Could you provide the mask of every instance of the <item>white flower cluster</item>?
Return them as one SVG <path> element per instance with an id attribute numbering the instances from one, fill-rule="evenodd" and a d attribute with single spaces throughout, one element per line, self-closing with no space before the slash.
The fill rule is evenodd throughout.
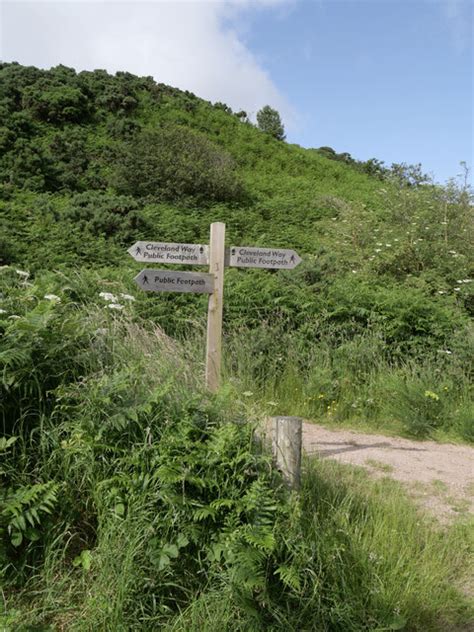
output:
<path id="1" fill-rule="evenodd" d="M 124 309 L 124 305 L 121 304 L 118 297 L 111 293 L 103 291 L 99 293 L 99 297 L 103 299 L 108 302 L 107 308 L 110 309 L 119 311 Z M 123 300 L 131 302 L 131 301 L 135 301 L 135 298 L 131 295 L 124 293 L 120 293 L 120 296 Z"/>
<path id="2" fill-rule="evenodd" d="M 100 292 L 98 296 L 102 298 L 106 301 L 117 302 L 118 299 L 117 298 L 114 294 L 107 292 Z"/>

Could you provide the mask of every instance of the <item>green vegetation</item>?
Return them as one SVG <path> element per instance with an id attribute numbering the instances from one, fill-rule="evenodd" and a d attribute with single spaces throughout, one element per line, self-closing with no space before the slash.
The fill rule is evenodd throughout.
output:
<path id="1" fill-rule="evenodd" d="M 61 66 L 48 71 L 0 63 L 0 453 L 0 576 L 3 588 L 0 627 L 13 630 L 341 630 L 442 630 L 469 619 L 469 607 L 459 588 L 469 555 L 468 525 L 441 530 L 416 513 L 397 485 L 370 482 L 360 473 L 319 462 L 307 463 L 300 499 L 289 496 L 253 430 L 265 414 L 287 412 L 330 423 L 363 424 L 389 432 L 473 441 L 472 364 L 474 341 L 471 318 L 474 311 L 472 195 L 465 180 L 442 187 L 426 181 L 418 167 L 357 161 L 330 148 L 305 150 L 278 140 L 220 102 L 213 105 L 190 94 L 126 73 L 80 72 Z M 147 295 L 131 281 L 140 268 L 125 252 L 136 239 L 207 243 L 210 221 L 226 222 L 229 244 L 295 248 L 305 261 L 293 271 L 227 270 L 225 284 L 225 380 L 219 395 L 202 392 L 203 330 L 206 298 L 199 295 Z"/>
<path id="2" fill-rule="evenodd" d="M 194 360 L 203 344 L 199 336 L 180 343 L 166 336 L 160 328 L 136 324 L 133 302 L 117 284 L 101 295 L 88 277 L 42 274 L 31 284 L 11 268 L 2 269 L 5 303 L 17 318 L 3 318 L 2 375 L 3 427 L 1 481 L 0 546 L 4 603 L 0 621 L 6 630 L 115 630 L 120 629 L 219 630 L 445 630 L 447 625 L 469 619 L 469 606 L 459 589 L 470 554 L 467 524 L 440 531 L 418 514 L 395 483 L 370 481 L 361 472 L 315 461 L 307 462 L 300 499 L 288 494 L 271 466 L 269 457 L 253 433 L 261 417 L 239 385 L 228 385 L 214 398 L 202 391 L 202 368 Z M 127 306 L 114 310 L 119 298 Z"/>
<path id="3" fill-rule="evenodd" d="M 421 436 L 473 438 L 472 371 L 474 294 L 472 196 L 466 180 L 443 187 L 429 183 L 418 166 L 394 165 L 389 169 L 374 159 L 363 163 L 327 147 L 312 151 L 285 144 L 253 127 L 244 112 L 234 113 L 222 103 L 212 105 L 192 95 L 126 73 L 80 72 L 60 66 L 49 71 L 3 63 L 0 70 L 0 107 L 2 113 L 0 175 L 0 262 L 36 274 L 41 270 L 96 269 L 99 277 L 124 281 L 133 292 L 132 279 L 139 267 L 124 252 L 136 238 L 206 243 L 210 221 L 225 220 L 229 243 L 295 248 L 305 260 L 294 272 L 229 269 L 226 274 L 225 330 L 231 339 L 236 331 L 251 342 L 245 370 L 257 400 L 277 402 L 276 411 L 300 412 L 316 419 L 371 423 L 374 427 Z M 185 336 L 205 312 L 203 297 L 138 296 L 137 317 L 151 319 L 171 335 Z M 238 360 L 229 357 L 230 375 Z"/>
<path id="4" fill-rule="evenodd" d="M 278 140 L 285 140 L 284 128 L 279 113 L 268 105 L 266 105 L 258 112 L 256 116 L 258 128 L 266 133 L 270 134 L 274 138 Z"/>

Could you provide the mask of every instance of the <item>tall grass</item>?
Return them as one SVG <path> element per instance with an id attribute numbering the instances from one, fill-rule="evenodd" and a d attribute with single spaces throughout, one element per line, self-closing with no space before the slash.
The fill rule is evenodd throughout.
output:
<path id="1" fill-rule="evenodd" d="M 417 437 L 449 438 L 471 441 L 474 436 L 474 417 L 472 379 L 472 358 L 474 354 L 474 339 L 472 330 L 463 331 L 451 344 L 452 351 L 421 352 L 407 357 L 393 355 L 378 330 L 371 331 L 346 339 L 337 339 L 330 331 L 322 332 L 310 347 L 295 334 L 281 332 L 266 325 L 253 330 L 241 331 L 226 340 L 226 376 L 253 400 L 257 401 L 270 413 L 297 415 L 331 424 L 348 424 Z"/>
<path id="2" fill-rule="evenodd" d="M 469 564 L 474 544 L 470 536 L 472 524 L 457 525 L 441 532 L 418 513 L 397 483 L 388 480 L 374 481 L 362 470 L 332 462 L 314 459 L 306 462 L 297 520 L 285 537 L 299 559 L 301 583 L 299 597 L 292 599 L 282 593 L 269 605 L 271 622 L 265 629 L 233 602 L 224 585 L 212 586 L 201 594 L 174 620 L 164 629 L 174 632 L 203 630 L 207 632 L 261 630 L 327 631 L 398 630 L 441 631 L 459 629 L 455 626 L 461 622 L 474 621 L 474 611 L 460 589 L 468 580 Z"/>

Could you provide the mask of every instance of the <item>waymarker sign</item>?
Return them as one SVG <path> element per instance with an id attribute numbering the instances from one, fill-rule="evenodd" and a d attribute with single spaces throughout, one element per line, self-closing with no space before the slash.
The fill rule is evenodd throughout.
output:
<path id="1" fill-rule="evenodd" d="M 225 239 L 225 224 L 217 222 L 210 225 L 210 245 L 138 241 L 126 251 L 137 261 L 151 263 L 174 264 L 209 265 L 209 273 L 199 273 L 145 268 L 134 279 L 140 288 L 146 291 L 161 292 L 176 292 L 205 293 L 209 294 L 206 351 L 206 385 L 209 390 L 215 391 L 219 388 L 220 379 L 224 270 L 225 266 L 251 268 L 294 269 L 302 260 L 294 250 L 275 248 L 232 246 L 227 250 L 224 245 Z"/>
<path id="2" fill-rule="evenodd" d="M 236 267 L 268 268 L 279 269 L 292 269 L 298 265 L 302 260 L 294 250 L 250 247 L 240 247 L 231 247 L 230 252 L 229 265 Z"/>
<path id="3" fill-rule="evenodd" d="M 147 291 L 162 292 L 160 291 L 199 293 L 206 293 L 210 294 L 213 292 L 214 278 L 212 274 L 164 270 L 146 269 L 140 272 L 134 279 L 141 289 Z"/>
<path id="4" fill-rule="evenodd" d="M 209 261 L 209 246 L 198 244 L 170 243 L 137 241 L 127 252 L 137 261 L 142 262 L 178 264 L 208 265 Z"/>

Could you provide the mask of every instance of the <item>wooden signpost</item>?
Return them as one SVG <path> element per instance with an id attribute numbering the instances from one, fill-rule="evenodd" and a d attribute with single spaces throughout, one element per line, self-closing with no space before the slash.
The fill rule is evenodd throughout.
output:
<path id="1" fill-rule="evenodd" d="M 279 269 L 294 269 L 302 260 L 294 250 L 238 246 L 225 247 L 225 223 L 217 222 L 210 225 L 210 245 L 138 241 L 126 251 L 137 261 L 150 263 L 173 264 L 209 265 L 209 273 L 200 273 L 154 269 L 144 269 L 134 279 L 138 286 L 145 291 L 164 292 L 169 291 L 174 292 L 209 293 L 206 355 L 206 386 L 212 393 L 218 390 L 220 381 L 224 270 L 225 266 Z"/>

